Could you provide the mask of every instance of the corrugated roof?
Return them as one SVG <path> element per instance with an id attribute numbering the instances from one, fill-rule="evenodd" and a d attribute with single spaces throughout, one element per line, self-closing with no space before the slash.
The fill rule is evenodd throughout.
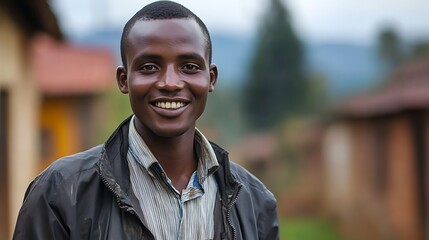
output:
<path id="1" fill-rule="evenodd" d="M 35 78 L 42 92 L 48 95 L 65 95 L 90 94 L 100 92 L 115 83 L 115 60 L 113 55 L 109 50 L 76 46 L 63 42 L 58 42 L 45 35 L 39 35 L 34 38 L 32 49 L 33 57 L 33 63 Z"/>
<path id="2" fill-rule="evenodd" d="M 429 109 L 429 55 L 412 61 L 399 68 L 388 80 L 385 86 L 371 93 L 358 96 L 351 98 L 339 107 L 337 113 L 344 116 L 355 117 L 365 117 L 376 116 L 395 113 L 406 110 L 414 109 Z"/>

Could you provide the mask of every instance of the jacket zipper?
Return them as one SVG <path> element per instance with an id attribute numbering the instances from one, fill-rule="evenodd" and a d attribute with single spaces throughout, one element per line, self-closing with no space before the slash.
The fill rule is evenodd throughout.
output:
<path id="1" fill-rule="evenodd" d="M 105 178 L 102 173 L 102 169 L 100 167 L 100 172 L 99 174 L 101 178 L 102 181 L 107 188 L 115 195 L 116 201 L 119 207 L 125 211 L 131 214 L 136 216 L 139 220 L 140 219 L 133 208 L 130 206 L 123 206 L 125 205 L 121 203 L 120 197 L 119 195 L 108 182 Z"/>
<path id="2" fill-rule="evenodd" d="M 230 202 L 228 206 L 227 213 L 227 220 L 229 225 L 232 229 L 233 237 L 232 239 L 236 239 L 236 230 L 232 223 L 231 216 L 231 211 L 232 207 L 236 202 L 241 189 L 241 185 L 237 187 L 239 188 L 238 189 L 233 196 L 233 198 Z"/>

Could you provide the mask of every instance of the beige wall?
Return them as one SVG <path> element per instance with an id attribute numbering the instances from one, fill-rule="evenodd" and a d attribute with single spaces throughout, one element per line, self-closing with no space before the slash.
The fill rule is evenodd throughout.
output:
<path id="1" fill-rule="evenodd" d="M 0 75 L 0 88 L 6 90 L 9 95 L 9 107 L 8 120 L 9 124 L 8 128 L 9 132 L 8 146 L 9 150 L 8 168 L 9 178 L 9 192 L 8 197 L 9 201 L 9 222 L 10 230 L 9 235 L 13 230 L 18 212 L 21 205 L 24 193 L 31 180 L 35 177 L 39 155 L 38 122 L 39 98 L 35 82 L 31 76 L 31 69 L 28 63 L 30 58 L 29 53 L 29 40 L 24 38 L 14 23 L 0 10 L 0 64 L 1 68 Z"/>
<path id="2" fill-rule="evenodd" d="M 0 87 L 3 87 L 11 85 L 20 76 L 22 68 L 22 53 L 23 55 L 21 38 L 19 32 L 14 24 L 0 8 L 0 64 L 1 68 L 0 75 Z"/>
<path id="3" fill-rule="evenodd" d="M 346 214 L 349 208 L 350 199 L 349 198 L 352 190 L 351 181 L 352 147 L 353 145 L 350 125 L 345 123 L 336 123 L 331 125 L 326 129 L 323 142 L 324 156 L 326 166 L 325 168 L 327 172 L 326 174 L 327 178 L 326 180 L 327 208 L 332 212 L 339 215 Z"/>

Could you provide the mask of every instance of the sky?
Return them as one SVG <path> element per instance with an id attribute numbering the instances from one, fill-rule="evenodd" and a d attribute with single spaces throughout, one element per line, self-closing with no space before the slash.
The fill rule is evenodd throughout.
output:
<path id="1" fill-rule="evenodd" d="M 429 39 L 429 0 L 287 0 L 283 0 L 290 13 L 292 21 L 296 31 L 302 38 L 312 41 L 336 41 L 360 43 L 368 43 L 374 40 L 380 29 L 385 26 L 393 26 L 403 39 L 415 39 L 420 38 Z M 142 0 L 51 0 L 51 6 L 56 14 L 62 28 L 67 34 L 85 34 L 104 27 L 121 28 L 130 17 L 143 6 L 154 1 Z M 253 35 L 258 27 L 259 21 L 265 10 L 269 1 L 265 0 L 176 0 L 197 14 L 206 24 L 211 32 L 240 35 Z"/>

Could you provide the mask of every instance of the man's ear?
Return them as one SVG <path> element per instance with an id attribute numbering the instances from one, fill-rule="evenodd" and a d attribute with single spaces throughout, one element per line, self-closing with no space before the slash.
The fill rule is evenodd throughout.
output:
<path id="1" fill-rule="evenodd" d="M 214 90 L 217 80 L 218 76 L 218 70 L 216 65 L 214 64 L 210 64 L 210 81 L 209 92 L 215 91 Z"/>
<path id="2" fill-rule="evenodd" d="M 127 75 L 127 71 L 124 66 L 119 66 L 116 71 L 116 77 L 117 83 L 119 88 L 122 93 L 126 94 L 129 92 Z"/>

